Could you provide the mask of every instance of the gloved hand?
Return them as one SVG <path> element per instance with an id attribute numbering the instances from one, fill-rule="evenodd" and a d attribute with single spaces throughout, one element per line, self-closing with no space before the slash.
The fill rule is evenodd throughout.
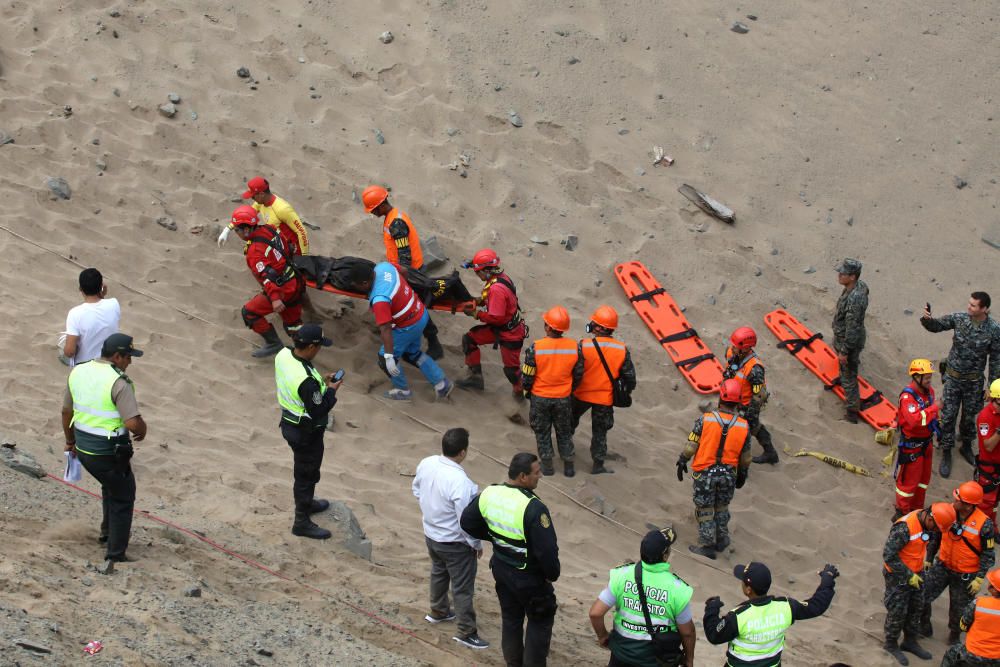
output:
<path id="1" fill-rule="evenodd" d="M 395 377 L 399 376 L 401 372 L 396 363 L 395 359 L 393 355 L 388 353 L 384 353 L 383 355 L 386 367 L 386 370 L 390 376 Z"/>
<path id="2" fill-rule="evenodd" d="M 821 577 L 825 576 L 829 576 L 835 580 L 839 575 L 839 569 L 834 565 L 830 564 L 826 564 L 819 574 Z"/>
<path id="3" fill-rule="evenodd" d="M 967 589 L 970 594 L 974 596 L 978 594 L 982 586 L 983 581 L 983 577 L 977 577 L 968 583 Z"/>
<path id="4" fill-rule="evenodd" d="M 912 573 L 907 582 L 909 586 L 918 589 L 922 587 L 924 580 L 922 576 L 916 573 Z"/>
<path id="5" fill-rule="evenodd" d="M 679 482 L 683 482 L 684 477 L 684 473 L 688 472 L 688 461 L 682 454 L 678 459 L 676 464 L 677 470 L 677 477 Z"/>
<path id="6" fill-rule="evenodd" d="M 225 243 L 230 233 L 231 229 L 227 226 L 224 227 L 217 240 L 219 247 L 222 247 Z"/>
<path id="7" fill-rule="evenodd" d="M 706 612 L 713 610 L 717 611 L 723 607 L 724 605 L 723 601 L 721 600 L 719 596 L 713 596 L 705 600 L 705 606 Z"/>
<path id="8" fill-rule="evenodd" d="M 745 484 L 747 480 L 748 476 L 748 468 L 738 467 L 737 469 L 736 482 L 735 486 L 738 489 L 742 488 Z"/>

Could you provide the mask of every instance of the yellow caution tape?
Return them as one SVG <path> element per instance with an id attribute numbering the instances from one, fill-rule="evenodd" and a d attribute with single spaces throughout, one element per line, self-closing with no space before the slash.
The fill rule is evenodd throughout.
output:
<path id="1" fill-rule="evenodd" d="M 818 459 L 828 464 L 862 476 L 872 477 L 872 474 L 864 468 L 835 457 L 833 457 L 821 452 L 801 450 L 793 455 L 796 457 L 810 456 Z"/>

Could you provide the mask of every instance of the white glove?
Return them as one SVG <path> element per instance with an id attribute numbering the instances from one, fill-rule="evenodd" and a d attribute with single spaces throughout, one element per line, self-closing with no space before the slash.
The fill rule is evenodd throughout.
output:
<path id="1" fill-rule="evenodd" d="M 390 376 L 395 377 L 399 376 L 401 372 L 396 363 L 395 359 L 393 355 L 388 353 L 384 353 L 384 358 L 386 369 Z"/>
<path id="2" fill-rule="evenodd" d="M 222 247 L 225 243 L 230 233 L 230 229 L 227 225 L 226 227 L 224 227 L 217 240 L 219 247 Z"/>

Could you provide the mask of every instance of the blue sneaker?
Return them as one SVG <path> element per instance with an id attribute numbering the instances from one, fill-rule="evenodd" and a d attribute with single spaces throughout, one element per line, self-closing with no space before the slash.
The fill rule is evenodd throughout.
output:
<path id="1" fill-rule="evenodd" d="M 448 398 L 452 392 L 454 388 L 455 384 L 446 378 L 445 378 L 441 387 L 436 389 L 437 400 L 443 400 Z"/>
<path id="2" fill-rule="evenodd" d="M 412 390 L 394 388 L 383 393 L 383 396 L 388 399 L 403 401 L 409 401 L 412 397 Z"/>
<path id="3" fill-rule="evenodd" d="M 466 636 L 454 636 L 453 639 L 459 643 L 471 649 L 481 650 L 489 648 L 489 643 L 479 637 L 477 633 L 473 633 Z"/>

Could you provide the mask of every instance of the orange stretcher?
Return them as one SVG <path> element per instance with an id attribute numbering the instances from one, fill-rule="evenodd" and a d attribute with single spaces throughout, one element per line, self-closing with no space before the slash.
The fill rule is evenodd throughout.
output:
<path id="1" fill-rule="evenodd" d="M 307 287 L 349 297 L 367 300 L 367 296 L 365 294 L 347 291 L 338 289 L 327 283 L 321 287 L 317 287 L 315 281 L 304 277 L 300 276 Z M 440 301 L 427 307 L 433 310 L 449 312 L 454 314 L 463 310 L 466 305 L 475 305 L 473 300 L 459 302 L 447 301 Z"/>
<path id="2" fill-rule="evenodd" d="M 826 390 L 833 391 L 841 400 L 845 400 L 845 393 L 839 382 L 839 361 L 835 352 L 829 345 L 822 341 L 822 333 L 814 333 L 786 311 L 782 309 L 777 309 L 764 316 L 765 325 L 780 340 L 778 347 L 786 349 L 798 359 L 812 372 L 821 379 Z M 859 416 L 877 430 L 889 429 L 895 426 L 897 410 L 895 405 L 863 378 L 859 375 L 858 380 L 860 399 L 860 409 Z"/>
<path id="3" fill-rule="evenodd" d="M 615 267 L 615 275 L 635 309 L 660 343 L 666 350 L 676 367 L 696 391 L 703 394 L 717 393 L 722 380 L 723 370 L 721 363 L 700 338 L 697 331 L 693 329 L 674 300 L 651 274 L 641 262 L 633 261 L 620 264 Z"/>

